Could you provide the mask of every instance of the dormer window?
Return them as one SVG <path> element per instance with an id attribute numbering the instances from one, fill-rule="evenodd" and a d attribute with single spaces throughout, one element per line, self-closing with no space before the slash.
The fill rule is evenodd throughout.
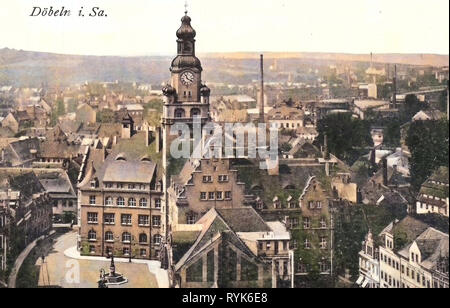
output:
<path id="1" fill-rule="evenodd" d="M 91 181 L 90 184 L 91 188 L 97 188 L 98 186 L 98 181 L 99 180 L 95 179 Z"/>

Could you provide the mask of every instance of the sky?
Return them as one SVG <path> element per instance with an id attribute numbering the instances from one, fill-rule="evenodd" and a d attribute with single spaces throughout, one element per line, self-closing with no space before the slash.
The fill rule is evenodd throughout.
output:
<path id="1" fill-rule="evenodd" d="M 449 0 L 253 0 L 188 0 L 188 8 L 193 27 L 197 30 L 197 52 L 331 52 L 354 53 L 426 53 L 449 54 Z M 69 54 L 134 56 L 139 55 L 165 54 L 170 55 L 176 52 L 176 31 L 184 14 L 186 0 L 0 0 L 0 47 Z M 29 17 L 34 6 L 72 9 L 72 17 Z M 104 10 L 108 17 L 78 17 L 78 10 L 83 6 L 87 12 L 94 6 Z"/>

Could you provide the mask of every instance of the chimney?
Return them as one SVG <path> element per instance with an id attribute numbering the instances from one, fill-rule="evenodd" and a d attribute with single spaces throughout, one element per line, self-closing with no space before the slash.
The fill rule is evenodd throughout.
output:
<path id="1" fill-rule="evenodd" d="M 382 161 L 383 169 L 383 184 L 384 186 L 388 186 L 388 172 L 387 159 L 385 158 L 384 157 Z"/>
<path id="2" fill-rule="evenodd" d="M 155 135 L 155 139 L 156 151 L 158 154 L 161 150 L 161 127 L 156 127 Z"/>
<path id="3" fill-rule="evenodd" d="M 447 120 L 449 120 L 449 91 L 450 81 L 447 81 Z"/>
<path id="4" fill-rule="evenodd" d="M 264 111 L 264 69 L 264 57 L 262 53 L 260 56 L 260 61 L 261 79 L 261 84 L 260 103 L 260 120 L 259 118 L 260 123 L 264 123 L 265 122 Z"/>
<path id="5" fill-rule="evenodd" d="M 394 91 L 393 98 L 393 108 L 396 109 L 397 107 L 397 97 L 396 99 L 397 93 L 397 65 L 394 65 L 394 70 L 393 87 L 393 93 Z"/>
<path id="6" fill-rule="evenodd" d="M 375 168 L 376 166 L 376 148 L 375 146 L 371 152 L 370 157 L 370 163 L 372 168 Z"/>

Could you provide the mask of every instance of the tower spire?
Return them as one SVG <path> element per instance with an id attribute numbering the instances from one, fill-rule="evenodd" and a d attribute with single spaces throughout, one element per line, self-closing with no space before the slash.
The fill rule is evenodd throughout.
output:
<path id="1" fill-rule="evenodd" d="M 189 14 L 188 13 L 188 1 L 186 0 L 185 3 L 184 7 L 185 5 L 185 15 Z"/>

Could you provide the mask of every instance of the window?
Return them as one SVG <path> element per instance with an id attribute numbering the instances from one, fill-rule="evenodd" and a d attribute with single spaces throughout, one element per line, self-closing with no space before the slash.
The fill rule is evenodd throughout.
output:
<path id="1" fill-rule="evenodd" d="M 305 239 L 304 244 L 304 248 L 307 249 L 311 249 L 311 244 L 309 240 L 310 239 Z"/>
<path id="2" fill-rule="evenodd" d="M 152 223 L 153 227 L 160 227 L 161 225 L 161 217 L 159 216 L 153 216 L 152 219 Z"/>
<path id="3" fill-rule="evenodd" d="M 162 236 L 159 234 L 155 234 L 153 237 L 153 244 L 156 245 L 160 245 L 162 241 Z"/>
<path id="4" fill-rule="evenodd" d="M 91 224 L 97 224 L 98 222 L 98 213 L 88 213 L 88 223 Z"/>
<path id="5" fill-rule="evenodd" d="M 142 257 L 146 257 L 147 255 L 147 250 L 145 249 L 140 249 L 140 256 Z"/>
<path id="6" fill-rule="evenodd" d="M 308 204 L 309 209 L 314 209 L 314 201 L 309 201 Z"/>
<path id="7" fill-rule="evenodd" d="M 96 205 L 96 196 L 90 196 L 89 199 L 89 204 L 92 205 Z"/>
<path id="8" fill-rule="evenodd" d="M 122 234 L 122 242 L 127 243 L 131 243 L 131 234 L 127 232 L 126 232 Z"/>
<path id="9" fill-rule="evenodd" d="M 104 220 L 105 224 L 110 225 L 114 225 L 115 223 L 115 214 L 105 213 L 104 216 Z"/>
<path id="10" fill-rule="evenodd" d="M 114 236 L 113 232 L 109 231 L 105 233 L 105 240 L 108 242 L 114 242 Z"/>
<path id="11" fill-rule="evenodd" d="M 159 199 L 155 199 L 155 208 L 157 209 L 161 209 L 161 199 L 157 198 Z"/>
<path id="12" fill-rule="evenodd" d="M 298 249 L 298 241 L 294 239 L 294 241 L 293 239 L 290 246 L 293 247 L 291 248 L 295 250 Z"/>
<path id="13" fill-rule="evenodd" d="M 117 200 L 117 206 L 123 206 L 121 207 L 125 206 L 125 199 L 122 197 L 118 197 Z"/>
<path id="14" fill-rule="evenodd" d="M 329 268 L 328 262 L 324 261 L 323 261 L 319 263 L 320 272 L 323 273 L 324 273 L 328 272 Z"/>
<path id="15" fill-rule="evenodd" d="M 94 230 L 90 230 L 88 233 L 88 240 L 91 241 L 95 241 L 97 240 L 96 233 Z"/>
<path id="16" fill-rule="evenodd" d="M 321 237 L 320 240 L 320 249 L 327 249 L 327 238 L 325 237 Z"/>
<path id="17" fill-rule="evenodd" d="M 200 195 L 200 200 L 206 201 L 207 199 L 207 193 L 205 192 L 201 192 Z"/>
<path id="18" fill-rule="evenodd" d="M 306 229 L 310 229 L 311 225 L 310 227 L 310 218 L 306 217 L 304 217 L 303 220 L 303 228 Z"/>
<path id="19" fill-rule="evenodd" d="M 232 192 L 231 191 L 227 191 L 226 193 L 225 191 L 225 199 L 227 200 L 231 200 L 232 198 Z"/>
<path id="20" fill-rule="evenodd" d="M 297 268 L 299 273 L 303 274 L 307 273 L 307 270 L 306 265 L 302 263 L 298 263 L 298 264 Z"/>
<path id="21" fill-rule="evenodd" d="M 96 250 L 95 246 L 91 245 L 89 247 L 89 251 L 91 254 L 95 254 Z"/>
<path id="22" fill-rule="evenodd" d="M 327 227 L 326 219 L 323 217 L 322 216 L 320 223 L 320 228 L 322 229 L 326 229 Z"/>
<path id="23" fill-rule="evenodd" d="M 211 183 L 213 182 L 212 177 L 213 176 L 203 176 L 203 183 Z"/>
<path id="24" fill-rule="evenodd" d="M 147 207 L 147 199 L 143 198 L 141 199 L 140 199 L 139 203 L 140 207 Z"/>
<path id="25" fill-rule="evenodd" d="M 131 197 L 128 201 L 128 206 L 131 207 L 136 207 L 136 199 L 132 198 Z"/>
<path id="26" fill-rule="evenodd" d="M 223 200 L 223 192 L 218 192 L 216 193 L 217 199 L 218 200 Z"/>
<path id="27" fill-rule="evenodd" d="M 113 184 L 111 183 L 105 183 L 105 188 L 109 189 L 112 188 L 113 188 Z"/>
<path id="28" fill-rule="evenodd" d="M 147 235 L 143 233 L 144 234 L 140 234 L 139 237 L 139 243 L 143 244 L 147 243 L 148 239 L 147 240 Z"/>
<path id="29" fill-rule="evenodd" d="M 219 182 L 228 182 L 229 180 L 229 179 L 228 175 L 219 175 L 218 180 L 219 178 Z"/>
<path id="30" fill-rule="evenodd" d="M 317 201 L 316 203 L 316 207 L 317 209 L 321 209 L 322 207 L 322 202 L 321 201 Z"/>
<path id="31" fill-rule="evenodd" d="M 126 225 L 131 226 L 132 224 L 132 215 L 128 214 L 122 214 L 121 217 L 121 223 L 122 225 Z"/>
<path id="32" fill-rule="evenodd" d="M 117 186 L 118 189 L 123 189 L 124 187 L 125 186 L 121 183 L 118 183 Z"/>
<path id="33" fill-rule="evenodd" d="M 290 218 L 289 221 L 289 225 L 291 229 L 293 228 L 297 228 L 299 224 L 299 219 L 297 218 Z"/>
<path id="34" fill-rule="evenodd" d="M 149 226 L 150 224 L 149 216 L 147 215 L 139 215 L 138 218 L 139 226 Z"/>
<path id="35" fill-rule="evenodd" d="M 129 256 L 130 255 L 130 251 L 129 247 L 124 247 L 123 250 L 123 255 L 125 256 Z"/>
<path id="36" fill-rule="evenodd" d="M 215 193 L 213 192 L 209 192 L 208 197 L 209 200 L 215 200 Z"/>
<path id="37" fill-rule="evenodd" d="M 111 197 L 107 197 L 105 200 L 105 204 L 108 206 L 112 206 L 113 204 L 113 198 Z"/>
<path id="38" fill-rule="evenodd" d="M 133 184 L 128 184 L 128 189 L 133 190 L 135 189 L 135 185 Z"/>
<path id="39" fill-rule="evenodd" d="M 188 225 L 192 225 L 196 223 L 196 214 L 188 214 L 186 218 L 187 218 L 187 223 Z"/>

